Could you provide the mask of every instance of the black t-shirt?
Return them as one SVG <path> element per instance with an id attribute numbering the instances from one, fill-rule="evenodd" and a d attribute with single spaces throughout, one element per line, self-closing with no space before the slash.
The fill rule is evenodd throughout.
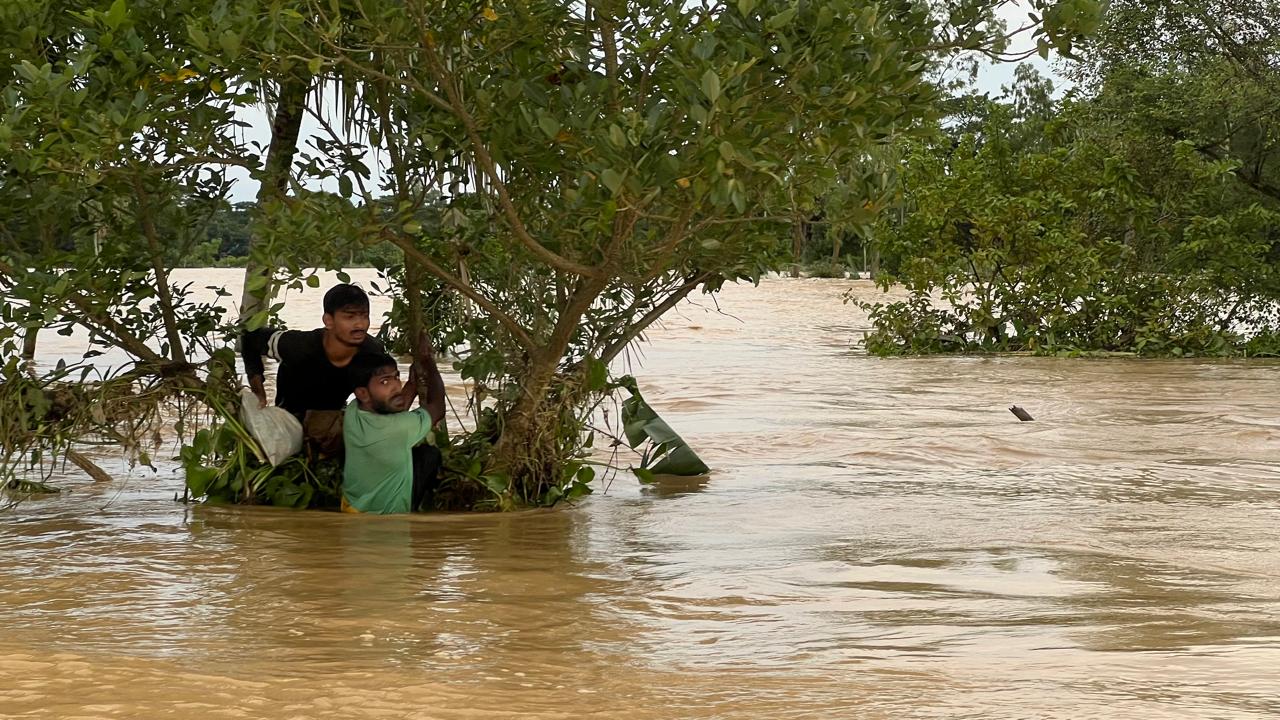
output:
<path id="1" fill-rule="evenodd" d="M 280 330 L 272 328 L 263 328 L 242 335 L 242 352 L 246 373 L 250 377 L 264 373 L 263 355 L 279 360 L 276 388 L 276 405 L 284 408 L 301 419 L 307 410 L 341 410 L 355 387 L 347 366 L 336 367 L 328 360 L 323 344 L 325 330 L 321 328 L 310 331 Z M 356 354 L 383 353 L 383 347 L 378 340 L 367 336 Z"/>

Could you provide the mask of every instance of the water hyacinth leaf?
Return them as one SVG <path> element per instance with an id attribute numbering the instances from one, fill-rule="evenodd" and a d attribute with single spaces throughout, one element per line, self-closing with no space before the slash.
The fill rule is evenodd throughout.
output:
<path id="1" fill-rule="evenodd" d="M 213 480 L 218 476 L 218 469 L 201 466 L 189 466 L 186 470 L 186 483 L 193 496 L 198 498 L 204 496 Z"/>
<path id="2" fill-rule="evenodd" d="M 507 476 L 499 474 L 483 475 L 482 480 L 487 489 L 500 496 L 507 492 L 510 486 L 510 482 Z"/>
<path id="3" fill-rule="evenodd" d="M 581 481 L 577 481 L 570 485 L 563 497 L 567 500 L 572 500 L 592 493 L 593 491 L 589 485 Z"/>

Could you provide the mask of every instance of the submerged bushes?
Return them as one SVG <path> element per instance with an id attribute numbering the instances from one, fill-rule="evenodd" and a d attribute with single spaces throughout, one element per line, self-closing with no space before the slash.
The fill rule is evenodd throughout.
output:
<path id="1" fill-rule="evenodd" d="M 1280 326 L 1280 208 L 1243 190 L 1234 179 L 1232 161 L 1206 159 L 1189 141 L 1174 143 L 1158 161 L 1144 159 L 1137 144 L 1090 130 L 1069 105 L 1042 137 L 1011 137 L 1009 128 L 1019 128 L 998 105 L 981 132 L 914 147 L 906 162 L 909 211 L 899 218 L 883 218 L 877 229 L 882 248 L 896 270 L 878 279 L 884 287 L 898 282 L 910 290 L 910 298 L 892 303 L 863 303 L 875 327 L 866 337 L 867 351 L 882 355 L 950 352 L 1027 351 L 1042 353 L 1115 352 L 1160 356 L 1274 354 Z"/>

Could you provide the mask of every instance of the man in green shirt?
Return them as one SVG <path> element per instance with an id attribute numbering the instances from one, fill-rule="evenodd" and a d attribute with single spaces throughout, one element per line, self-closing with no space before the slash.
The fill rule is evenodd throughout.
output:
<path id="1" fill-rule="evenodd" d="M 367 354 L 353 358 L 351 370 L 355 384 L 355 399 L 345 409 L 343 427 L 345 457 L 342 507 L 346 511 L 386 514 L 419 510 L 433 485 L 439 469 L 440 453 L 430 442 L 432 427 L 444 422 L 444 385 L 435 363 L 431 346 L 424 333 L 407 382 L 402 382 L 396 360 L 387 354 Z M 409 410 L 414 395 L 419 397 L 420 408 Z"/>

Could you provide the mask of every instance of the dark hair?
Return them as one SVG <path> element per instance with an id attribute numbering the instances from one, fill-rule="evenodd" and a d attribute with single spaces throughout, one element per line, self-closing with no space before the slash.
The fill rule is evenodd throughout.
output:
<path id="1" fill-rule="evenodd" d="M 398 368 L 397 362 L 390 354 L 362 352 L 353 357 L 347 369 L 350 378 L 356 388 L 367 387 L 370 382 L 379 371 L 387 367 Z"/>
<path id="2" fill-rule="evenodd" d="M 343 283 L 334 286 L 327 291 L 323 300 L 323 310 L 325 314 L 331 315 L 344 308 L 353 307 L 368 309 L 370 304 L 367 294 L 362 288 L 348 283 Z"/>

